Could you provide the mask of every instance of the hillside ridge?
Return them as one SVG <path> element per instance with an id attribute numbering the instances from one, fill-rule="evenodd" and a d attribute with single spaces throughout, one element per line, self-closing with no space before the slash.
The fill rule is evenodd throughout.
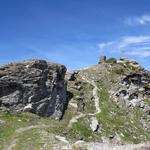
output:
<path id="1" fill-rule="evenodd" d="M 150 72 L 141 67 L 136 61 L 125 58 L 122 58 L 118 60 L 114 58 L 106 58 L 105 56 L 101 56 L 97 64 L 90 67 L 74 71 L 68 72 L 65 66 L 47 62 L 43 60 L 33 60 L 10 64 L 0 67 L 0 140 L 0 149 L 18 150 L 23 149 L 35 150 L 48 149 L 56 150 L 61 149 L 69 150 L 86 149 L 91 150 L 100 149 L 98 150 L 105 149 L 112 150 L 116 149 L 131 150 L 149 149 L 150 147 L 149 140 L 150 142 Z"/>

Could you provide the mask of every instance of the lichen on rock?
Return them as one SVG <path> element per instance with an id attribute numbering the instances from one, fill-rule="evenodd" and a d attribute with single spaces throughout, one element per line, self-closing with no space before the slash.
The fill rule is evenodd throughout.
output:
<path id="1" fill-rule="evenodd" d="M 49 63 L 43 60 L 28 60 L 18 63 L 14 63 L 6 65 L 0 68 L 1 73 L 0 82 L 0 110 L 2 111 L 19 112 L 28 111 L 43 116 L 52 116 L 57 119 L 61 118 L 64 112 L 67 103 L 66 96 L 66 82 L 64 79 L 65 74 L 66 70 L 66 67 L 62 65 L 51 63 Z"/>

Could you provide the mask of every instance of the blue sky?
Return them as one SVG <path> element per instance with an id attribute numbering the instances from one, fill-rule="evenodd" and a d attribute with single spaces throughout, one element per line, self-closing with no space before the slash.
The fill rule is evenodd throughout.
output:
<path id="1" fill-rule="evenodd" d="M 138 61 L 149 70 L 150 68 L 150 0 L 0 0 L 0 64 L 32 58 L 38 58 L 60 63 L 65 65 L 70 69 L 79 69 L 97 63 L 100 55 L 105 55 L 109 57 L 128 57 Z"/>

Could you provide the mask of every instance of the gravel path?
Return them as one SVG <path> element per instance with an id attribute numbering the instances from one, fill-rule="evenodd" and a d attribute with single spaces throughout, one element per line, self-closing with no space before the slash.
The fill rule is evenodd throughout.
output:
<path id="1" fill-rule="evenodd" d="M 26 131 L 32 129 L 45 127 L 47 125 L 41 124 L 43 125 L 34 125 L 25 127 L 19 128 L 15 130 L 15 133 L 20 134 L 21 134 Z M 18 138 L 17 140 L 15 136 L 9 145 L 9 143 L 8 143 L 5 148 L 4 150 L 11 150 L 15 147 L 18 140 Z M 16 134 L 15 135 L 16 137 Z"/>
<path id="2" fill-rule="evenodd" d="M 95 104 L 96 112 L 94 114 L 100 113 L 101 111 L 99 103 L 98 89 L 98 88 L 96 84 L 93 80 L 90 80 L 85 77 L 82 76 L 82 79 L 86 82 L 90 84 L 94 87 L 93 90 L 93 95 Z"/>
<path id="3" fill-rule="evenodd" d="M 72 118 L 69 122 L 68 127 L 73 127 L 71 126 L 79 120 L 77 119 L 79 119 L 86 116 L 86 114 L 80 113 L 80 114 Z"/>

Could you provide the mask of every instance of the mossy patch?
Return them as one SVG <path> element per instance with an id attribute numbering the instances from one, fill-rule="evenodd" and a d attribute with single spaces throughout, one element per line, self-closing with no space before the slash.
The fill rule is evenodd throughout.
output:
<path id="1" fill-rule="evenodd" d="M 120 75 L 124 73 L 125 73 L 126 70 L 125 69 L 123 66 L 118 64 L 118 65 L 115 66 L 112 71 L 114 73 Z"/>

